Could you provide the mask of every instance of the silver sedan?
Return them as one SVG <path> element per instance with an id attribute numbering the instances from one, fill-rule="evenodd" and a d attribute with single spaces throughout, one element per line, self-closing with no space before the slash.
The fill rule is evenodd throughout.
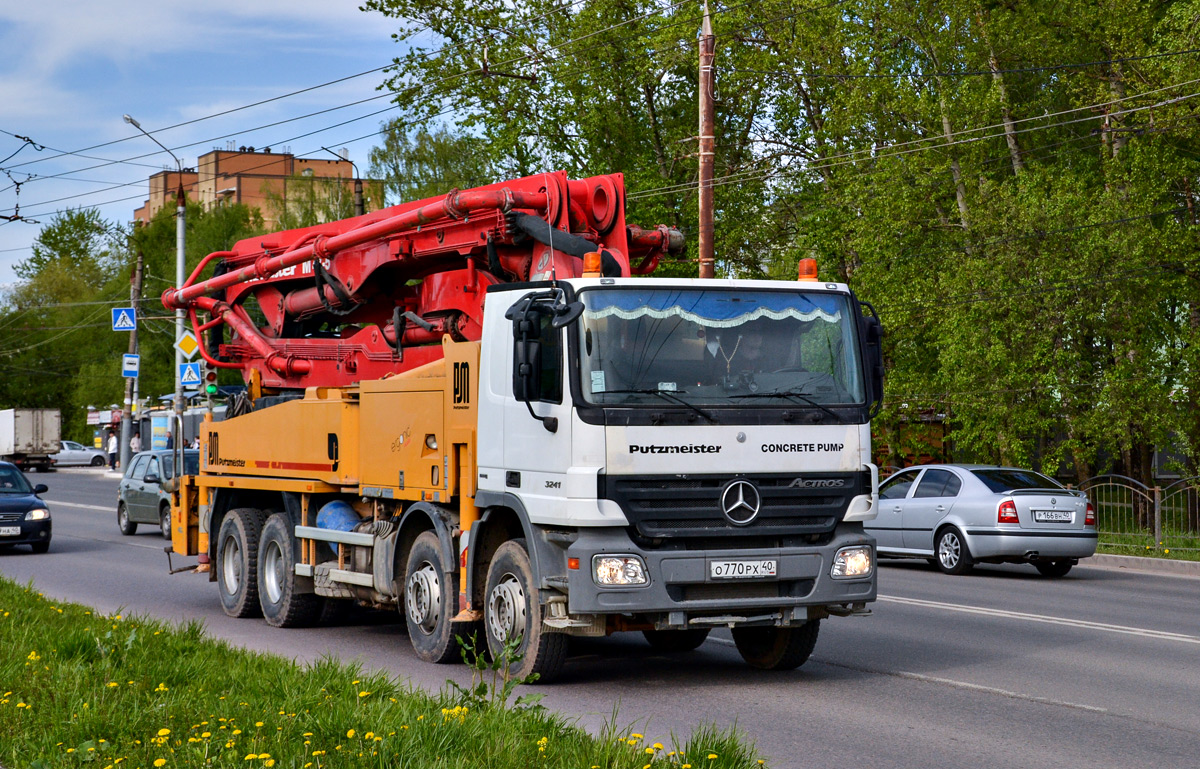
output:
<path id="1" fill-rule="evenodd" d="M 1051 478 L 1030 470 L 994 466 L 941 464 L 910 467 L 891 476 L 880 487 L 879 515 L 864 526 L 876 538 L 879 555 L 926 558 L 947 574 L 963 574 L 976 563 L 1031 563 L 1044 576 L 1062 577 L 1080 560 L 1094 554 L 1097 546 L 1094 508 L 1084 493 L 1067 489 Z"/>

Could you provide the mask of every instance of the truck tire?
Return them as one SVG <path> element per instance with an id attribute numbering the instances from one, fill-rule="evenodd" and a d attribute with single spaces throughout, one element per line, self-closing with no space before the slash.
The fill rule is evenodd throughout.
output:
<path id="1" fill-rule="evenodd" d="M 458 570 L 451 567 L 448 572 L 438 536 L 433 531 L 425 531 L 417 537 L 409 553 L 406 566 L 403 610 L 412 647 L 422 660 L 438 664 L 457 661 L 462 657 L 451 626 L 458 604 Z"/>
<path id="2" fill-rule="evenodd" d="M 257 572 L 259 539 L 265 516 L 262 510 L 250 508 L 240 508 L 229 511 L 222 522 L 218 535 L 216 549 L 216 563 L 218 590 L 223 609 L 228 616 L 242 618 L 261 616 L 261 609 L 258 596 Z"/>
<path id="3" fill-rule="evenodd" d="M 559 675 L 566 657 L 568 636 L 557 633 L 545 633 L 542 624 L 542 611 L 530 560 L 523 539 L 514 539 L 502 544 L 492 557 L 487 576 L 484 609 L 484 625 L 489 650 L 494 659 L 502 656 L 508 638 L 520 636 L 521 640 L 516 652 L 519 657 L 509 669 L 509 677 L 519 680 L 536 674 L 538 683 L 550 682 Z"/>
<path id="4" fill-rule="evenodd" d="M 295 583 L 296 545 L 291 518 L 285 513 L 275 513 L 269 517 L 262 530 L 258 548 L 257 585 L 260 608 L 267 623 L 276 627 L 302 627 L 314 625 L 322 613 L 323 598 L 313 593 L 297 593 Z"/>
<path id="5" fill-rule="evenodd" d="M 803 664 L 809 657 L 815 646 L 819 632 L 820 620 L 810 620 L 802 625 L 794 627 L 734 627 L 731 632 L 737 648 L 746 663 L 755 668 L 766 670 L 792 670 Z"/>
<path id="6" fill-rule="evenodd" d="M 693 651 L 701 645 L 709 635 L 710 629 L 702 629 L 670 630 L 648 630 L 642 631 L 646 640 L 656 651 L 668 653 Z"/>
<path id="7" fill-rule="evenodd" d="M 131 521 L 129 518 L 126 506 L 123 502 L 119 502 L 117 509 L 117 520 L 119 529 L 122 534 L 126 536 L 130 536 L 135 534 L 137 530 L 137 524 Z"/>

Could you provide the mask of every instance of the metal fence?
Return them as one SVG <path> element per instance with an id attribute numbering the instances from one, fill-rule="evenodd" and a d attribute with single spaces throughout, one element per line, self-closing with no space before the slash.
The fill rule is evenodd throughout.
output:
<path id="1" fill-rule="evenodd" d="M 1101 547 L 1133 548 L 1162 551 L 1167 550 L 1200 551 L 1200 477 L 1182 479 L 1165 486 L 1150 486 L 1130 477 L 1118 475 L 1103 475 L 1088 479 L 1079 485 L 1079 489 L 1085 492 L 1095 507 Z"/>

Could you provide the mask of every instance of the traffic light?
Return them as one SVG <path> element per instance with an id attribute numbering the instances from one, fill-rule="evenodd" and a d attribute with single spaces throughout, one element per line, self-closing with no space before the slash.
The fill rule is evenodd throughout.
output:
<path id="1" fill-rule="evenodd" d="M 217 368 L 206 360 L 202 364 L 203 371 L 202 375 L 204 391 L 208 397 L 214 397 L 218 392 L 218 387 L 217 382 L 218 372 Z"/>

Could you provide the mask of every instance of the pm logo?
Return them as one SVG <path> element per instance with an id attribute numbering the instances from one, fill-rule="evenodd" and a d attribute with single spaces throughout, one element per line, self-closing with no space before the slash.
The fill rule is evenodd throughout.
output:
<path id="1" fill-rule="evenodd" d="M 453 368 L 454 392 L 453 404 L 458 405 L 465 405 L 469 404 L 469 390 L 470 384 L 469 363 L 465 362 L 455 362 Z"/>

